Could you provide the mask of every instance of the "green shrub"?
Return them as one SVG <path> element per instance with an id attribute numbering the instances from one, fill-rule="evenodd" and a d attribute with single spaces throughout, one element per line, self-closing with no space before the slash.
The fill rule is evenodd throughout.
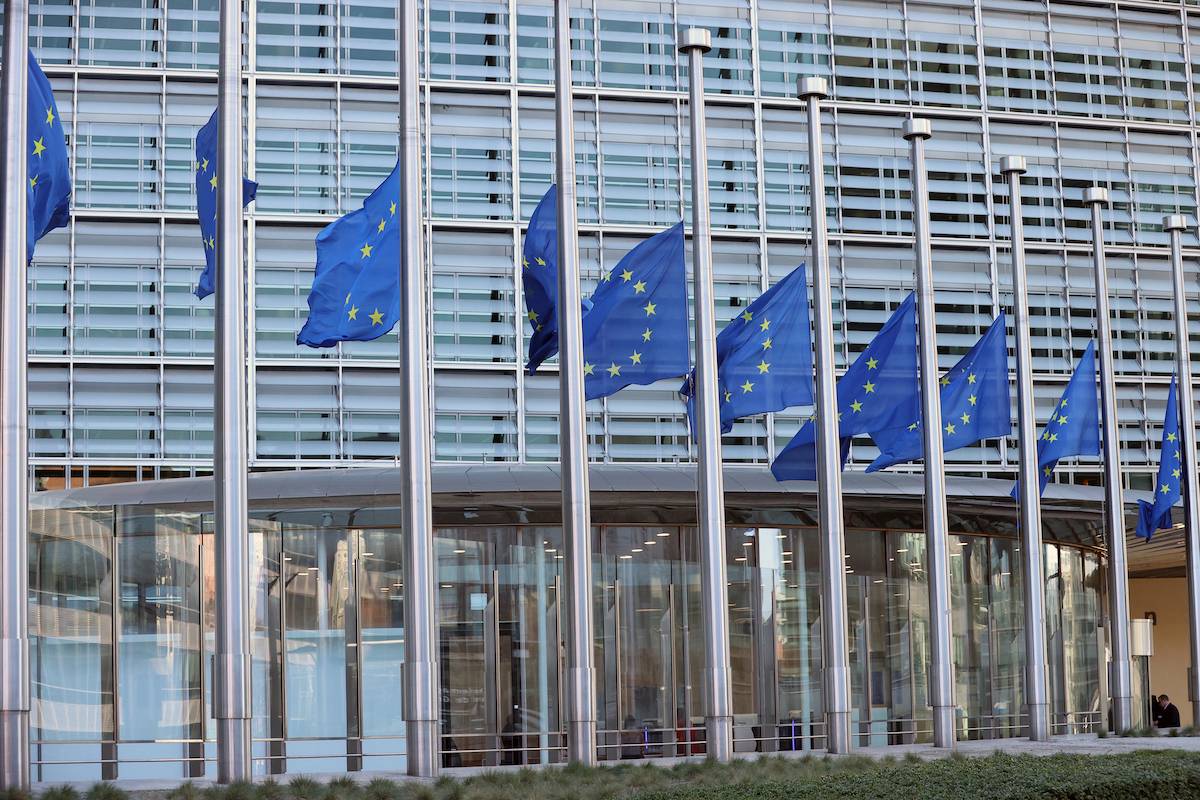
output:
<path id="1" fill-rule="evenodd" d="M 129 800 L 129 795 L 123 790 L 110 783 L 102 782 L 93 785 L 87 792 L 85 796 L 85 800 Z"/>
<path id="2" fill-rule="evenodd" d="M 310 778 L 304 777 L 296 777 L 291 780 L 286 787 L 289 795 L 296 800 L 320 800 L 325 792 L 324 787 L 316 781 Z"/>
<path id="3" fill-rule="evenodd" d="M 38 800 L 80 800 L 80 793 L 73 787 L 66 784 L 61 786 L 48 788 L 41 793 Z"/>

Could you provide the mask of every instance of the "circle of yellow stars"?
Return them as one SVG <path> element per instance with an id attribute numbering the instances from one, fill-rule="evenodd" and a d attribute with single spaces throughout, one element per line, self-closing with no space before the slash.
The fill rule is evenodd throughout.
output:
<path id="1" fill-rule="evenodd" d="M 398 204 L 393 200 L 389 205 L 389 213 L 387 217 L 381 217 L 375 227 L 376 233 L 376 244 L 372 244 L 365 240 L 359 249 L 361 260 L 366 260 L 371 258 L 378 246 L 378 241 L 384 233 L 389 222 L 394 220 Z M 345 296 L 344 306 L 348 306 L 347 315 L 347 321 L 357 321 L 361 309 L 352 302 L 353 288 Z M 366 315 L 371 320 L 371 327 L 381 325 L 384 318 L 384 313 L 380 311 L 378 307 L 374 307 L 373 311 Z"/>

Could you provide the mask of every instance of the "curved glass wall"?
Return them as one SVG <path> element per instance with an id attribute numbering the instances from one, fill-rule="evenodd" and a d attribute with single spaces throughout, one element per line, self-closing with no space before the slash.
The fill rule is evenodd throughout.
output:
<path id="1" fill-rule="evenodd" d="M 35 510 L 30 569 L 36 780 L 212 776 L 215 751 L 210 713 L 214 575 L 211 518 L 195 509 L 122 507 Z M 254 511 L 253 637 L 256 768 L 266 774 L 402 768 L 406 757 L 399 682 L 404 653 L 404 587 L 397 508 Z M 436 530 L 443 759 L 445 767 L 551 763 L 564 760 L 561 706 L 562 540 L 556 525 L 464 523 L 493 516 L 484 508 Z M 705 753 L 701 687 L 704 663 L 697 532 L 691 525 L 611 523 L 600 512 L 593 532 L 597 714 L 601 758 L 612 762 Z M 736 751 L 746 753 L 824 748 L 818 530 L 794 523 L 728 526 L 729 617 Z M 929 622 L 925 540 L 911 513 L 854 513 L 846 541 L 854 736 L 858 747 L 929 741 L 928 672 Z M 1023 636 L 1019 544 L 1007 526 L 961 515 L 950 555 L 959 738 L 995 738 L 1022 734 Z M 1053 722 L 1056 732 L 1088 731 L 1101 722 L 1101 553 L 1064 534 L 1045 548 Z"/>

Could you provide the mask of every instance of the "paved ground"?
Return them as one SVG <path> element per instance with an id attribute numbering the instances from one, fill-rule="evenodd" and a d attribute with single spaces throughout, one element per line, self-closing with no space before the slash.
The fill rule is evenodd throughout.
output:
<path id="1" fill-rule="evenodd" d="M 1107 737 L 1103 739 L 1091 734 L 1055 736 L 1048 742 L 1034 742 L 1018 738 L 958 742 L 957 751 L 972 758 L 999 753 L 1043 756 L 1059 754 L 1108 755 L 1134 752 L 1140 750 L 1168 749 L 1200 752 L 1200 737 L 1178 737 L 1162 736 L 1143 738 Z M 885 757 L 904 758 L 911 754 L 924 759 L 948 758 L 949 751 L 922 744 L 854 749 L 852 755 L 881 759 Z M 115 783 L 133 794 L 136 800 L 160 800 L 167 791 L 179 785 L 183 781 L 145 780 L 122 780 Z M 381 772 L 350 773 L 353 778 L 364 782 L 377 778 L 405 781 L 418 780 L 399 773 Z M 484 768 L 463 768 L 447 770 L 446 774 L 452 777 L 468 777 L 486 772 L 516 770 L 520 767 L 488 767 Z M 773 754 L 748 753 L 738 754 L 739 758 L 823 756 L 823 751 L 804 751 Z M 655 764 L 667 767 L 689 759 L 666 758 L 652 760 Z M 343 777 L 345 773 L 305 776 L 324 781 L 337 777 Z M 34 785 L 35 792 L 61 783 L 47 783 Z M 197 787 L 211 785 L 212 781 L 194 780 Z M 281 782 L 287 782 L 293 775 L 275 776 Z M 89 788 L 90 783 L 72 784 L 81 789 Z M 648 763 L 626 761 L 617 763 Z"/>

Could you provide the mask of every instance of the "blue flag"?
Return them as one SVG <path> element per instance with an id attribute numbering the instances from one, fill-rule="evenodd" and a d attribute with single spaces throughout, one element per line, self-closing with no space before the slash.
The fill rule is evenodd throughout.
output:
<path id="1" fill-rule="evenodd" d="M 940 399 L 944 450 L 948 451 L 968 446 L 983 439 L 1008 436 L 1011 432 L 1011 399 L 1008 378 L 1005 319 L 1002 313 L 968 353 L 941 379 Z M 871 433 L 881 453 L 866 471 L 873 472 L 900 463 L 923 459 L 924 447 L 920 419 L 903 428 Z"/>
<path id="2" fill-rule="evenodd" d="M 214 111 L 207 123 L 198 132 L 196 138 L 195 180 L 197 212 L 206 264 L 195 290 L 195 295 L 202 300 L 215 291 L 215 267 L 217 247 L 218 181 L 218 149 L 217 112 Z M 258 185 L 254 182 L 243 178 L 242 187 L 243 207 L 255 199 Z"/>
<path id="3" fill-rule="evenodd" d="M 558 352 L 558 331 L 557 300 L 558 292 L 557 219 L 558 196 L 556 186 L 551 185 L 531 216 L 524 243 L 522 258 L 522 280 L 530 331 L 527 369 L 529 374 L 534 374 L 538 366 Z M 591 303 L 586 299 L 581 302 L 581 315 L 586 315 Z"/>
<path id="4" fill-rule="evenodd" d="M 837 384 L 839 431 L 842 441 L 842 462 L 847 456 L 850 436 L 867 433 L 874 435 L 905 428 L 919 416 L 919 396 L 917 380 L 917 355 L 915 297 L 910 293 Z M 810 418 L 774 460 L 771 469 L 777 480 L 812 480 L 816 478 L 815 418 Z"/>
<path id="5" fill-rule="evenodd" d="M 685 374 L 689 369 L 687 294 L 683 226 L 682 222 L 640 243 L 622 258 L 614 270 L 605 273 L 591 298 L 591 306 L 583 317 L 585 395 L 588 400 L 611 395 L 628 385 L 645 384 Z"/>
<path id="6" fill-rule="evenodd" d="M 366 341 L 375 339 L 389 332 L 399 320 L 399 221 L 396 213 L 400 199 L 398 162 L 390 174 L 364 201 L 362 208 L 352 211 L 323 229 L 316 238 L 316 270 L 308 301 L 310 315 L 297 337 L 297 343 L 315 347 L 330 347 L 341 341 Z"/>
<path id="7" fill-rule="evenodd" d="M 1038 441 L 1038 457 L 1040 492 L 1044 490 L 1058 461 L 1063 458 L 1079 455 L 1097 455 L 1100 451 L 1099 414 L 1094 341 L 1089 343 L 1059 401 L 1052 412 Z M 1018 488 L 1015 484 L 1011 496 L 1017 497 Z"/>
<path id="8" fill-rule="evenodd" d="M 530 220 L 523 247 L 522 262 L 522 280 L 528 319 L 531 328 L 527 367 L 529 374 L 533 374 L 540 364 L 557 353 L 558 347 L 557 295 L 558 289 L 557 228 L 557 187 L 552 185 L 538 204 Z"/>
<path id="9" fill-rule="evenodd" d="M 805 267 L 801 265 L 761 295 L 744 311 L 725 326 L 716 341 L 722 432 L 731 431 L 735 419 L 813 403 L 812 352 Z M 694 369 L 679 391 L 686 400 L 691 430 L 695 437 L 695 402 L 693 389 Z"/>
<path id="10" fill-rule="evenodd" d="M 1138 500 L 1139 511 L 1136 535 L 1149 541 L 1155 530 L 1172 527 L 1172 506 L 1181 499 L 1181 476 L 1183 468 L 1175 377 L 1170 385 L 1163 425 L 1163 433 L 1159 469 L 1155 486 L 1154 503 Z"/>
<path id="11" fill-rule="evenodd" d="M 27 262 L 33 259 L 36 242 L 50 231 L 68 225 L 72 187 L 65 136 L 49 81 L 30 51 L 28 55 L 27 136 L 28 140 L 27 175 L 27 229 L 26 250 Z"/>

